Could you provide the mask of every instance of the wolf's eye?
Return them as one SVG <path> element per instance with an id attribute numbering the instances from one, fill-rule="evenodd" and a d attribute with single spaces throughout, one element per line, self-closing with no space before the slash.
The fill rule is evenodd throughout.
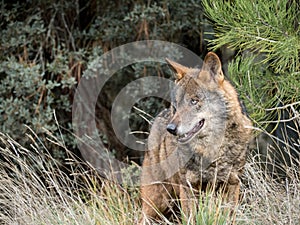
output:
<path id="1" fill-rule="evenodd" d="M 191 99 L 190 103 L 193 105 L 195 105 L 200 101 L 196 99 L 195 99 Z"/>

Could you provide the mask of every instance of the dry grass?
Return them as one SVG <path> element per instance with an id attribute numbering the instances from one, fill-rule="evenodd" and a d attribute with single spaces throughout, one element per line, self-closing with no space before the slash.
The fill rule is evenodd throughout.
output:
<path id="1" fill-rule="evenodd" d="M 141 212 L 138 192 L 137 188 L 130 188 L 130 192 L 119 185 L 105 180 L 98 175 L 95 170 L 75 157 L 65 149 L 69 157 L 63 166 L 51 156 L 37 137 L 31 137 L 32 145 L 30 149 L 22 147 L 8 136 L 0 133 L 0 149 L 1 153 L 0 160 L 0 224 L 79 224 L 126 224 L 131 225 L 136 222 Z M 298 176 L 298 164 L 294 162 L 287 168 L 289 172 L 287 178 L 279 182 L 274 180 L 261 163 L 257 162 L 256 157 L 250 157 L 246 165 L 242 191 L 241 203 L 237 209 L 236 224 L 273 224 L 300 224 L 299 214 L 300 210 L 300 180 Z M 202 197 L 202 201 L 198 206 L 197 225 L 204 224 L 229 224 L 231 217 L 219 198 L 212 197 L 209 193 Z M 168 219 L 163 218 L 163 224 L 172 224 Z M 63 148 L 58 140 L 50 140 Z M 178 214 L 173 217 L 178 218 Z"/>
<path id="2" fill-rule="evenodd" d="M 273 179 L 263 170 L 258 166 L 257 162 L 253 162 L 246 165 L 245 178 L 242 203 L 241 204 L 238 211 L 237 216 L 239 224 L 251 224 L 256 225 L 275 224 L 279 225 L 288 224 L 300 224 L 299 214 L 300 210 L 300 183 L 299 179 L 287 179 L 281 182 L 278 182 Z"/>
<path id="3" fill-rule="evenodd" d="M 0 149 L 1 153 L 0 182 L 0 224 L 25 224 L 23 225 L 50 224 L 99 224 L 103 225 L 108 224 L 133 224 L 139 212 L 138 205 L 134 202 L 133 193 L 130 195 L 118 185 L 100 178 L 94 169 L 75 158 L 70 152 L 68 152 L 69 158 L 65 160 L 67 168 L 57 162 L 40 143 L 33 141 L 32 149 L 30 151 L 24 148 L 6 135 L 0 133 Z"/>
<path id="4" fill-rule="evenodd" d="M 287 162 L 283 162 L 280 166 L 280 171 L 285 173 L 284 177 L 282 174 L 278 175 L 275 165 L 267 161 L 273 161 L 274 154 L 271 152 L 280 150 L 270 147 L 268 154 L 263 161 L 259 161 L 257 155 L 248 159 L 248 163 L 246 165 L 243 184 L 243 198 L 238 213 L 238 217 L 242 224 L 251 224 L 255 225 L 262 224 L 276 224 L 281 225 L 286 224 L 293 225 L 300 224 L 300 218 L 299 214 L 300 210 L 300 199 L 299 158 L 297 159 L 290 155 L 288 156 L 294 160 Z M 285 152 L 290 152 L 286 149 L 284 149 Z M 288 166 L 284 164 L 287 163 Z"/>

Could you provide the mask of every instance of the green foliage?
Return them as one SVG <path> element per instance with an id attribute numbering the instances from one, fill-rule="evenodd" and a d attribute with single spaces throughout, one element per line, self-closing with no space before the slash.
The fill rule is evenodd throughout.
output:
<path id="1" fill-rule="evenodd" d="M 131 12 L 130 11 L 124 19 L 124 21 L 128 21 L 137 28 L 138 32 L 138 39 L 142 38 L 151 39 L 157 39 L 171 41 L 177 43 L 179 42 L 184 43 L 184 36 L 188 40 L 194 39 L 194 43 L 199 39 L 199 35 L 201 32 L 200 28 L 203 21 L 203 16 L 202 9 L 201 5 L 194 1 L 190 2 L 179 1 L 170 0 L 172 1 L 163 1 L 158 3 L 148 4 L 143 3 L 141 4 L 135 4 Z"/>
<path id="2" fill-rule="evenodd" d="M 237 57 L 228 65 L 228 69 L 230 72 L 230 78 L 236 87 L 242 101 L 245 105 L 252 119 L 256 120 L 256 122 L 261 122 L 269 120 L 269 115 L 267 115 L 265 109 L 277 105 L 277 101 L 279 101 L 281 97 L 279 93 L 275 98 L 270 98 L 271 92 L 276 92 L 275 81 L 273 74 L 268 71 L 264 65 L 260 65 L 255 62 L 255 56 L 251 55 L 246 56 L 242 56 Z"/>
<path id="3" fill-rule="evenodd" d="M 76 83 L 75 77 L 72 75 L 71 60 L 78 62 L 83 55 L 81 52 L 74 52 L 70 51 L 61 44 L 54 42 L 58 36 L 49 36 L 55 31 L 50 21 L 43 17 L 42 12 L 34 9 L 29 9 L 26 13 L 23 9 L 21 4 L 4 5 L 0 15 L 1 19 L 1 31 L 0 76 L 0 115 L 1 131 L 7 133 L 17 140 L 22 144 L 27 143 L 28 139 L 24 134 L 28 131 L 27 127 L 31 128 L 42 138 L 46 132 L 51 132 L 64 139 L 66 145 L 71 146 L 74 144 L 72 136 L 67 132 L 60 130 L 60 125 L 67 130 L 71 127 L 70 122 L 71 108 L 71 104 L 69 100 L 71 91 Z M 57 158 L 64 157 L 58 149 L 54 148 L 52 152 Z M 48 5 L 49 11 L 54 10 L 55 6 Z M 60 136 L 63 132 L 64 136 Z"/>
<path id="4" fill-rule="evenodd" d="M 210 18 L 214 25 L 215 29 L 215 39 L 209 40 L 210 45 L 213 50 L 225 46 L 236 50 L 242 55 L 231 62 L 228 68 L 230 77 L 236 85 L 241 96 L 250 112 L 253 119 L 266 125 L 266 121 L 271 119 L 271 115 L 264 109 L 276 107 L 280 104 L 288 104 L 299 100 L 300 92 L 299 93 L 300 49 L 299 2 L 295 1 L 247 1 L 242 0 L 230 1 L 212 1 L 203 0 L 206 15 Z"/>
<path id="5" fill-rule="evenodd" d="M 204 0 L 203 3 L 207 16 L 215 23 L 216 38 L 210 41 L 215 50 L 226 44 L 231 48 L 239 50 L 249 50 L 264 54 L 265 58 L 262 62 L 269 63 L 269 67 L 273 69 L 275 73 L 289 73 L 296 76 L 296 72 L 299 72 L 300 64 L 299 54 L 300 48 L 299 3 L 296 1 L 270 1 L 266 0 L 258 1 L 243 0 L 229 1 L 212 1 Z"/>
<path id="6" fill-rule="evenodd" d="M 75 2 L 69 1 L 58 2 L 50 0 L 42 1 L 35 0 L 28 2 L 20 2 L 15 4 L 4 0 L 0 13 L 0 44 L 1 48 L 0 57 L 0 83 L 1 91 L 0 115 L 1 131 L 9 134 L 17 140 L 23 143 L 28 142 L 24 135 L 28 124 L 41 138 L 47 130 L 64 139 L 66 146 L 73 146 L 71 131 L 71 107 L 74 88 L 84 70 L 96 57 L 117 46 L 133 41 L 147 39 L 160 39 L 185 45 L 198 52 L 204 45 L 203 39 L 198 37 L 202 34 L 201 25 L 203 18 L 202 6 L 198 2 L 158 1 L 143 1 L 121 0 L 113 2 L 92 0 Z M 120 89 L 133 80 L 141 77 L 150 75 L 163 74 L 162 69 L 156 63 L 150 63 L 146 65 L 132 65 L 117 72 L 113 79 L 109 81 L 104 89 L 104 94 L 107 98 L 99 99 L 100 105 L 109 111 L 114 98 Z M 154 116 L 158 107 L 163 105 L 155 98 L 147 100 L 143 100 L 136 105 Z M 147 130 L 149 125 L 133 110 L 131 121 L 132 130 Z M 107 143 L 112 149 L 116 148 L 105 131 L 112 129 L 108 127 L 100 131 L 101 136 L 108 136 Z M 101 124 L 109 124 L 108 120 Z"/>

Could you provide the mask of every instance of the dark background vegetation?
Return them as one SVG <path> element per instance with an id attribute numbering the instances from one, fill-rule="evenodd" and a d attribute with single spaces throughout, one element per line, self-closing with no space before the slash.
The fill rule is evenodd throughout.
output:
<path id="1" fill-rule="evenodd" d="M 292 60 L 287 56 L 288 66 L 277 66 L 283 62 L 274 57 L 268 58 L 267 45 L 258 41 L 248 45 L 247 39 L 238 36 L 243 30 L 233 30 L 232 39 L 221 39 L 220 35 L 232 32 L 233 22 L 238 22 L 249 31 L 256 26 L 266 26 L 271 30 L 270 36 L 279 33 L 288 40 L 289 34 L 295 35 L 299 39 L 299 17 L 293 14 L 299 11 L 299 2 L 287 0 L 282 10 L 292 14 L 290 26 L 280 26 L 283 30 L 272 27 L 271 20 L 277 19 L 270 16 L 269 20 L 253 23 L 253 18 L 249 18 L 248 25 L 242 24 L 248 21 L 245 15 L 237 16 L 233 10 L 225 16 L 236 18 L 232 21 L 222 18 L 222 12 L 217 15 L 203 9 L 202 1 L 143 1 L 121 0 L 114 1 L 100 0 L 57 1 L 51 0 L 5 1 L 1 0 L 0 17 L 0 131 L 7 134 L 23 145 L 31 143 L 27 134 L 31 128 L 55 158 L 63 161 L 66 157 L 63 149 L 45 139 L 50 132 L 68 148 L 80 156 L 75 143 L 71 124 L 72 116 L 72 101 L 77 84 L 90 62 L 102 54 L 120 45 L 139 40 L 162 40 L 177 43 L 189 49 L 202 57 L 207 53 L 209 42 L 222 59 L 226 74 L 228 69 L 228 62 L 235 56 L 235 60 L 229 69 L 236 74 L 231 78 L 241 95 L 241 99 L 245 101 L 251 117 L 259 127 L 263 126 L 275 135 L 280 136 L 277 126 L 258 123 L 267 120 L 271 114 L 272 119 L 289 118 L 296 115 L 290 112 L 277 110 L 270 113 L 263 111 L 264 107 L 277 107 L 299 101 L 299 49 L 292 53 Z M 101 92 L 96 109 L 98 129 L 101 137 L 107 148 L 120 160 L 133 160 L 140 164 L 142 156 L 122 145 L 114 135 L 110 120 L 110 111 L 113 100 L 120 90 L 129 82 L 140 77 L 151 75 L 170 76 L 166 70 L 154 65 L 131 65 L 116 73 Z M 154 116 L 168 104 L 153 97 L 140 102 L 136 106 Z M 133 110 L 130 121 L 132 130 L 149 131 L 149 124 Z M 264 65 L 252 67 L 252 61 L 247 58 L 249 52 L 256 53 L 263 58 Z M 249 86 L 249 77 L 244 77 L 250 70 L 252 82 Z M 240 4 L 242 10 L 244 6 L 240 3 L 231 6 L 237 10 Z M 261 11 L 274 10 L 281 10 L 270 7 Z M 295 130 L 293 141 L 299 139 Z M 275 54 L 279 48 L 271 46 Z M 230 6 L 231 1 L 225 2 L 224 6 Z M 289 27 L 295 30 L 290 33 Z M 204 1 L 208 6 L 210 1 Z"/>
<path id="2" fill-rule="evenodd" d="M 72 116 L 71 112 L 73 95 L 80 78 L 90 62 L 97 57 L 115 47 L 134 41 L 152 39 L 163 40 L 180 44 L 190 49 L 200 55 L 204 55 L 207 51 L 204 33 L 204 16 L 200 2 L 156 1 L 99 1 L 95 0 L 85 1 L 57 1 L 49 0 L 43 1 L 36 0 L 32 1 L 2 1 L 0 19 L 1 32 L 0 75 L 0 113 L 1 131 L 9 134 L 15 139 L 23 144 L 28 141 L 26 135 L 29 126 L 41 138 L 50 132 L 63 140 L 67 148 L 76 151 L 76 147 L 73 140 L 71 124 Z M 121 161 L 129 154 L 127 148 L 120 143 L 114 135 L 110 120 L 110 109 L 114 98 L 123 87 L 131 81 L 142 76 L 153 75 L 164 72 L 150 66 L 146 69 L 144 65 L 132 65 L 117 73 L 106 85 L 100 96 L 97 106 L 97 124 L 104 142 L 111 149 Z M 160 102 L 156 99 L 152 99 L 140 103 L 148 113 L 155 116 L 159 109 Z M 147 122 L 132 113 L 132 130 L 148 129 Z M 56 145 L 49 148 L 56 158 L 64 159 L 63 152 Z"/>

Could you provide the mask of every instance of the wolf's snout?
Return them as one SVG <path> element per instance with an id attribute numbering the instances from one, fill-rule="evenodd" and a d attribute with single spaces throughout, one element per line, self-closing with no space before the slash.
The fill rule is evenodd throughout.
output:
<path id="1" fill-rule="evenodd" d="M 175 135 L 177 134 L 177 126 L 175 124 L 171 123 L 167 125 L 167 131 L 172 134 Z"/>

